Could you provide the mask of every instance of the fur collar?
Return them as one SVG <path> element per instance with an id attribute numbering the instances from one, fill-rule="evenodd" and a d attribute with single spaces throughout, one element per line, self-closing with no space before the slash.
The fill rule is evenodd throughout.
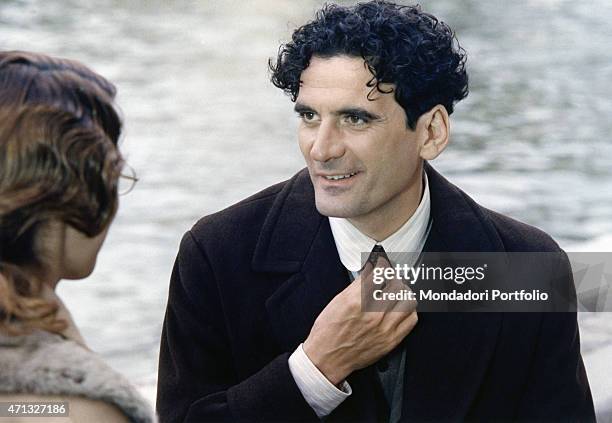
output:
<path id="1" fill-rule="evenodd" d="M 36 331 L 29 335 L 15 336 L 0 335 L 0 392 L 10 394 L 27 393 L 41 395 L 68 395 L 81 396 L 114 404 L 126 414 L 132 422 L 149 423 L 154 421 L 151 406 L 142 398 L 125 378 L 111 368 L 96 354 L 73 341 L 45 331 Z"/>

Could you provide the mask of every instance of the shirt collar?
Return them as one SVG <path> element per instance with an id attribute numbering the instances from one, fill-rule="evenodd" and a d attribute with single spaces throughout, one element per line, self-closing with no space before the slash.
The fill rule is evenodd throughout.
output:
<path id="1" fill-rule="evenodd" d="M 382 245 L 386 252 L 421 252 L 427 238 L 430 215 L 430 196 L 427 175 L 424 171 L 424 184 L 423 194 L 419 205 L 411 217 L 395 232 L 381 242 L 377 242 L 361 232 L 345 218 L 329 217 L 330 226 L 341 262 L 350 272 L 358 272 L 362 266 L 361 254 L 370 252 L 376 244 Z"/>

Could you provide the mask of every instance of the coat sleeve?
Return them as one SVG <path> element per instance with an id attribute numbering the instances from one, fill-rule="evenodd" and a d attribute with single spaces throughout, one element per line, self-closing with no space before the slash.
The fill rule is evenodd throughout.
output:
<path id="1" fill-rule="evenodd" d="M 543 313 L 534 360 L 531 364 L 530 374 L 516 418 L 517 421 L 536 421 L 595 422 L 595 415 L 593 401 L 583 361 L 581 356 L 578 324 L 576 311 L 570 307 L 568 311 Z M 575 300 L 575 291 L 570 263 L 565 253 L 561 251 L 559 255 L 559 262 L 553 281 L 554 289 L 562 294 L 563 299 L 559 301 L 563 309 L 568 310 L 567 304 Z"/>
<path id="2" fill-rule="evenodd" d="M 308 421 L 317 420 L 316 415 L 304 399 L 291 374 L 288 364 L 289 353 L 280 354 L 257 372 L 242 380 L 237 376 L 223 318 L 224 314 L 218 297 L 216 283 L 211 265 L 189 231 L 183 238 L 171 277 L 168 303 L 162 333 L 159 366 L 157 400 L 157 410 L 161 423 L 223 421 Z"/>

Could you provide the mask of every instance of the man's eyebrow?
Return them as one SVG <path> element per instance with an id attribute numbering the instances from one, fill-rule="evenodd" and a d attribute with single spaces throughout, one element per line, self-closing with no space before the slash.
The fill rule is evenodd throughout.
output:
<path id="1" fill-rule="evenodd" d="M 314 112 L 314 109 L 302 103 L 296 102 L 294 107 L 294 111 L 297 113 L 303 113 L 310 112 Z"/>
<path id="2" fill-rule="evenodd" d="M 347 107 L 338 110 L 334 112 L 334 115 L 339 116 L 343 116 L 352 115 L 357 116 L 363 119 L 372 121 L 381 119 L 381 117 L 366 110 L 362 108 L 356 107 Z M 302 103 L 296 102 L 294 108 L 294 112 L 299 113 L 316 112 L 313 108 L 307 105 Z"/>
<path id="3" fill-rule="evenodd" d="M 362 108 L 354 107 L 350 107 L 348 108 L 344 108 L 337 111 L 333 114 L 340 115 L 352 115 L 357 116 L 364 119 L 371 120 L 377 120 L 381 119 L 381 117 L 366 110 Z"/>

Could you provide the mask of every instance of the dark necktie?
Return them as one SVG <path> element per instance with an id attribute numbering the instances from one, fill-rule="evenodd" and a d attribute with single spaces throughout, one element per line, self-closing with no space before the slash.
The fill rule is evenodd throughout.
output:
<path id="1" fill-rule="evenodd" d="M 390 409 L 389 423 L 394 423 L 400 421 L 403 398 L 403 385 L 405 366 L 405 349 L 402 342 L 397 348 L 386 356 L 381 358 L 376 364 L 376 371 L 382 386 L 384 394 Z M 360 272 L 369 264 L 374 268 L 378 262 L 378 266 L 392 266 L 390 259 L 384 249 L 381 245 L 376 244 L 373 248 L 366 262 Z M 383 289 L 385 288 L 385 282 L 379 286 Z M 383 258 L 384 262 L 378 260 Z"/>

